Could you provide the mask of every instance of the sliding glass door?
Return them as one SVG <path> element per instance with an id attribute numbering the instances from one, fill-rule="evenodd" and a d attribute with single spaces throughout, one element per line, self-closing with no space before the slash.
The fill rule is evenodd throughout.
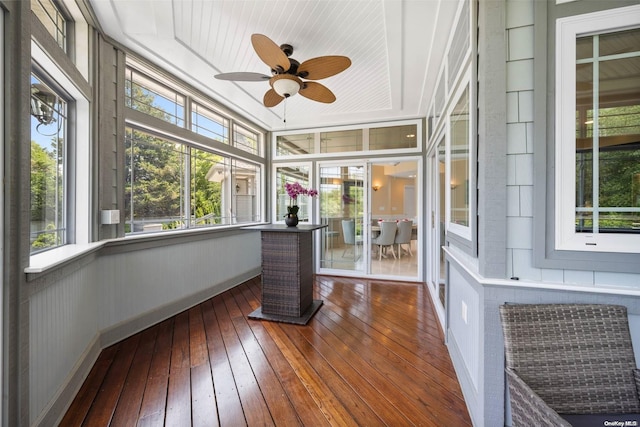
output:
<path id="1" fill-rule="evenodd" d="M 420 280 L 421 261 L 419 240 L 420 230 L 420 163 L 419 159 L 401 159 L 394 160 L 357 161 L 336 163 L 322 162 L 318 164 L 319 188 L 319 209 L 320 221 L 328 226 L 322 234 L 320 253 L 320 272 L 324 274 L 338 274 L 408 280 Z"/>

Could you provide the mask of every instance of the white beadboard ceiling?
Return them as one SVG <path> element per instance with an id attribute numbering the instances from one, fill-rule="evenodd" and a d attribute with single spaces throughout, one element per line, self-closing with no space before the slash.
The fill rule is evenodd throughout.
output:
<path id="1" fill-rule="evenodd" d="M 103 30 L 112 38 L 145 58 L 162 67 L 268 130 L 295 129 L 425 117 L 432 97 L 447 41 L 460 1 L 456 0 L 89 0 Z M 345 55 L 353 61 L 351 67 L 339 74 L 320 81 L 336 95 L 337 100 L 329 105 L 295 95 L 271 109 L 262 105 L 263 94 L 270 88 L 268 82 L 233 82 L 214 79 L 214 74 L 243 71 L 270 74 L 269 67 L 262 62 L 252 48 L 250 38 L 253 33 L 264 34 L 278 44 L 291 44 L 294 48 L 293 58 L 299 61 L 326 55 Z"/>

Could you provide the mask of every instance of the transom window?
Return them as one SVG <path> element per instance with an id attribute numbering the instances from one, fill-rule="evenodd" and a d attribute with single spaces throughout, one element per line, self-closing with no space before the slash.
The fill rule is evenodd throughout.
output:
<path id="1" fill-rule="evenodd" d="M 288 132 L 275 135 L 275 157 L 285 157 L 307 155 L 311 156 L 324 155 L 360 155 L 364 152 L 374 151 L 381 152 L 414 152 L 420 149 L 419 143 L 422 127 L 420 122 L 414 120 L 403 122 L 395 122 L 377 127 L 343 128 L 326 129 L 301 133 Z"/>
<path id="2" fill-rule="evenodd" d="M 51 0 L 31 0 L 31 9 L 39 20 L 55 40 L 62 50 L 66 51 L 67 37 L 67 21 L 55 2 Z"/>

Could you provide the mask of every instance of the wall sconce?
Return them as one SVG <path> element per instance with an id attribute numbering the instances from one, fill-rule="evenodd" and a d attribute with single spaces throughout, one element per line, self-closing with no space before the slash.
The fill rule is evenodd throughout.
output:
<path id="1" fill-rule="evenodd" d="M 450 186 L 451 190 L 455 190 L 458 186 L 459 185 L 453 182 L 451 182 Z"/>
<path id="2" fill-rule="evenodd" d="M 374 191 L 379 191 L 377 190 L 381 187 L 378 185 L 373 185 L 372 188 Z"/>
<path id="3" fill-rule="evenodd" d="M 55 121 L 54 114 L 57 102 L 58 102 L 58 97 L 45 86 L 39 83 L 31 85 L 31 103 L 30 109 L 31 115 L 37 119 L 40 125 L 48 125 Z"/>
<path id="4" fill-rule="evenodd" d="M 235 187 L 236 193 L 239 193 L 240 189 L 241 188 L 239 184 L 236 184 Z"/>

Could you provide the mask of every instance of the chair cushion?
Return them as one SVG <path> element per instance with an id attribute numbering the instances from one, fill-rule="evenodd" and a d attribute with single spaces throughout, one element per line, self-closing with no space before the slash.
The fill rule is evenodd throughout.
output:
<path id="1" fill-rule="evenodd" d="M 640 414 L 599 414 L 595 415 L 585 414 L 560 414 L 560 416 L 570 423 L 574 427 L 640 427 Z"/>

